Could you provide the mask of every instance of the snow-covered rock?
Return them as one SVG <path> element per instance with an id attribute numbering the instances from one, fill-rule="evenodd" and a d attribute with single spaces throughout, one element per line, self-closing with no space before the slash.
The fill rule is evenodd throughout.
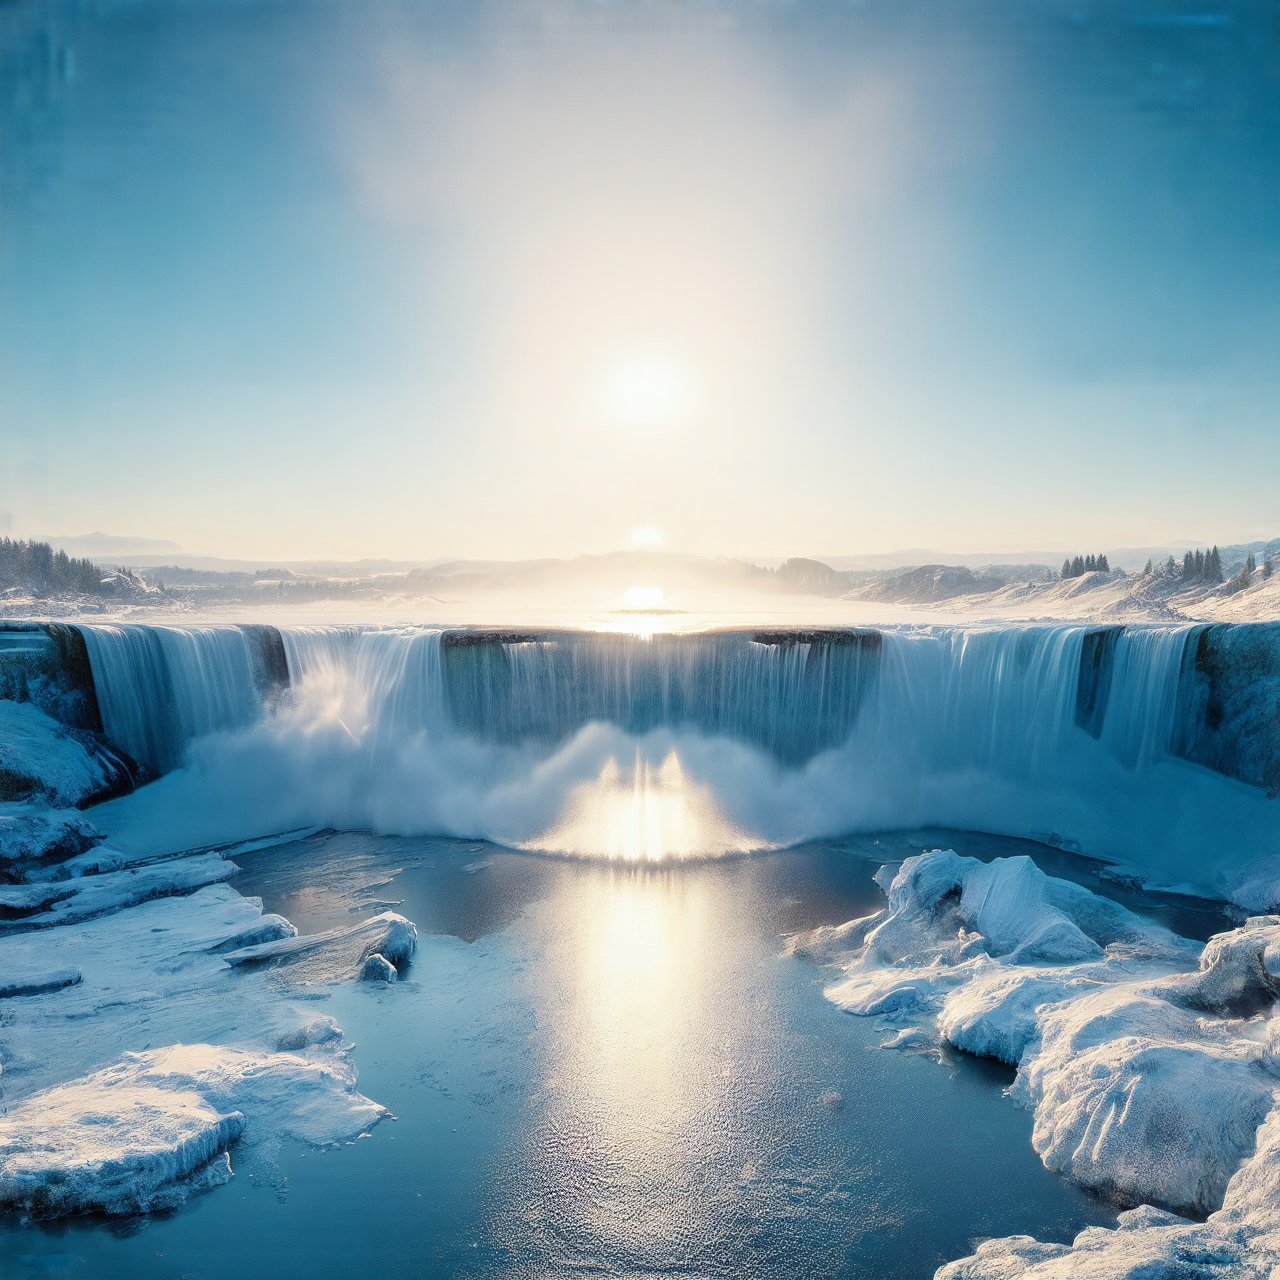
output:
<path id="1" fill-rule="evenodd" d="M 395 966 L 378 952 L 373 952 L 365 958 L 360 970 L 361 981 L 386 982 L 394 982 L 398 975 Z"/>
<path id="2" fill-rule="evenodd" d="M 935 850 L 904 862 L 892 879 L 881 869 L 889 904 L 870 917 L 795 940 L 793 948 L 843 970 L 827 996 L 852 1013 L 884 1016 L 912 1044 L 935 1036 L 965 1051 L 1000 1059 L 1018 1068 L 1011 1096 L 1034 1111 L 1033 1145 L 1048 1167 L 1130 1204 L 1148 1202 L 1113 1231 L 1091 1228 L 1068 1247 L 1019 1238 L 984 1243 L 974 1255 L 939 1272 L 950 1280 L 1075 1277 L 1263 1276 L 1280 1263 L 1275 1231 L 1280 1180 L 1280 1017 L 1270 1022 L 1280 990 L 1280 917 L 1257 917 L 1212 939 L 1203 949 L 1078 886 L 1046 876 L 1025 858 L 982 862 Z M 1209 1225 L 1192 1223 L 1167 1210 L 1212 1214 Z"/>
<path id="3" fill-rule="evenodd" d="M 1250 917 L 1240 928 L 1214 936 L 1205 946 L 1196 973 L 1165 984 L 1170 997 L 1191 1008 L 1224 1015 L 1247 1016 L 1268 1008 L 1280 995 L 1280 915 Z"/>
<path id="4" fill-rule="evenodd" d="M 0 1205 L 43 1217 L 78 1213 L 133 1214 L 173 1206 L 195 1186 L 207 1186 L 230 1177 L 229 1147 L 263 1120 L 271 1133 L 282 1133 L 321 1145 L 356 1137 L 385 1114 L 384 1109 L 357 1093 L 353 1068 L 343 1056 L 329 1055 L 322 1059 L 204 1045 L 177 1045 L 159 1050 L 127 1054 L 110 1067 L 33 1095 L 0 1119 Z"/>
<path id="5" fill-rule="evenodd" d="M 935 1280 L 1274 1280 L 1280 1257 L 1280 1107 L 1258 1130 L 1256 1150 L 1241 1166 L 1228 1185 L 1223 1207 L 1198 1223 L 1149 1205 L 1120 1213 L 1116 1229 L 1088 1227 L 1069 1245 L 1037 1242 L 1026 1235 L 983 1241 L 971 1256 L 954 1261 L 938 1270 Z"/>
<path id="6" fill-rule="evenodd" d="M 0 803 L 0 881 L 23 878 L 26 868 L 24 864 L 59 861 L 81 854 L 102 841 L 103 835 L 78 811 L 52 809 L 43 804 L 28 803 Z"/>
<path id="7" fill-rule="evenodd" d="M 1199 1018 L 1159 997 L 1125 983 L 1042 1008 L 1039 1043 L 1023 1058 L 1013 1095 L 1034 1107 L 1033 1145 L 1046 1166 L 1082 1184 L 1132 1202 L 1151 1201 L 1176 1210 L 1207 1212 L 1220 1206 L 1230 1176 L 1253 1145 L 1256 1130 L 1272 1106 L 1278 1082 L 1262 1065 L 1262 1047 L 1231 1024 Z"/>
<path id="8" fill-rule="evenodd" d="M 77 806 L 133 787 L 134 773 L 128 761 L 96 735 L 63 725 L 29 702 L 0 701 L 0 800 L 7 801 L 42 798 L 56 805 Z"/>

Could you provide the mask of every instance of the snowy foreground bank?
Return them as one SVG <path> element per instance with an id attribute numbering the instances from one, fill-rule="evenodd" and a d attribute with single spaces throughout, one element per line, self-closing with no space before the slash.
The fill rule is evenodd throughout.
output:
<path id="1" fill-rule="evenodd" d="M 339 1026 L 313 1008 L 315 984 L 347 978 L 393 980 L 414 952 L 413 924 L 389 911 L 350 928 L 309 938 L 224 883 L 238 869 L 217 852 L 136 861 L 107 847 L 82 813 L 50 806 L 83 802 L 107 781 L 101 756 L 89 736 L 69 734 L 32 708 L 22 707 L 24 734 L 6 738 L 9 774 L 46 778 L 25 800 L 0 805 L 0 1210 L 41 1217 L 80 1213 L 130 1214 L 171 1207 L 193 1192 L 228 1180 L 233 1148 L 286 1136 L 321 1145 L 355 1139 L 386 1113 L 361 1093 Z"/>
<path id="2" fill-rule="evenodd" d="M 1280 1262 L 1280 990 L 1280 916 L 1260 916 L 1215 937 L 1202 949 L 1073 884 L 1047 876 L 1025 857 L 986 863 L 935 850 L 878 873 L 889 903 L 877 914 L 794 939 L 795 950 L 843 971 L 826 995 L 852 1014 L 883 1017 L 896 1031 L 886 1047 L 923 1050 L 947 1045 L 1016 1066 L 1013 1099 L 1035 1111 L 1033 1144 L 1047 1167 L 1130 1206 L 1115 1229 L 1088 1228 L 1070 1245 L 1040 1243 L 1027 1237 L 992 1240 L 938 1272 L 945 1280 L 1086 1277 L 1090 1280 L 1142 1280 L 1273 1277 Z"/>

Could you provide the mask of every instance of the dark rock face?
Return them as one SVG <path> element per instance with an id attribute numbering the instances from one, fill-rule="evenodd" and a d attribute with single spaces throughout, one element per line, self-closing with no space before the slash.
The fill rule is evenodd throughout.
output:
<path id="1" fill-rule="evenodd" d="M 1113 627 L 1090 632 L 1083 636 L 1077 694 L 1076 723 L 1095 738 L 1100 735 L 1104 719 L 1114 667 L 1114 656 L 1122 628 Z"/>
<path id="2" fill-rule="evenodd" d="M 1180 694 L 1179 736 L 1174 749 L 1186 759 L 1264 789 L 1274 796 L 1280 796 L 1280 623 L 1214 624 L 1200 629 L 1188 651 Z"/>
<path id="3" fill-rule="evenodd" d="M 0 624 L 0 699 L 32 703 L 67 726 L 101 732 L 102 724 L 87 651 L 83 637 L 77 627 L 58 623 L 6 623 Z"/>

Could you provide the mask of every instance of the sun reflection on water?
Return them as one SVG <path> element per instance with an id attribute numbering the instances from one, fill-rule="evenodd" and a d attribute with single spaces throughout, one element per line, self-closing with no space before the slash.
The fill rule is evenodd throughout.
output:
<path id="1" fill-rule="evenodd" d="M 724 996 L 742 958 L 723 932 L 740 901 L 730 903 L 704 878 L 691 879 L 676 869 L 635 866 L 586 874 L 558 904 L 556 944 L 545 991 L 546 1023 L 553 1030 L 541 1105 L 542 1122 L 531 1132 L 517 1186 L 540 1186 L 544 1193 L 519 1203 L 524 1229 L 556 1242 L 557 1252 L 580 1263 L 608 1258 L 613 1274 L 664 1274 L 681 1269 L 724 1236 L 738 1199 L 736 1174 L 722 1187 L 724 1172 L 767 1162 L 760 1133 L 747 1122 L 774 1081 L 769 1055 L 736 1060 L 729 1049 L 747 1012 Z M 754 1013 L 751 1034 L 772 1044 L 779 1032 Z"/>

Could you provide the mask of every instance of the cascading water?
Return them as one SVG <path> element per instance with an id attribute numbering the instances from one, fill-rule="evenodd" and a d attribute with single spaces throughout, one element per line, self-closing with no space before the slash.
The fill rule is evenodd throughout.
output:
<path id="1" fill-rule="evenodd" d="M 685 728 L 762 747 L 783 763 L 796 764 L 847 739 L 877 676 L 880 634 L 851 632 L 811 641 L 785 639 L 764 643 L 747 634 L 637 637 L 575 633 L 505 644 L 484 643 L 483 635 L 445 645 L 445 685 L 451 724 L 460 730 L 493 741 L 564 740 L 588 723 L 604 722 L 638 735 L 660 727 Z"/>
<path id="2" fill-rule="evenodd" d="M 104 731 L 110 741 L 153 772 L 164 772 L 179 765 L 191 740 L 215 731 L 247 726 L 261 714 L 265 701 L 288 680 L 276 630 L 260 626 L 151 627 L 94 625 L 81 628 L 87 647 Z"/>
<path id="3" fill-rule="evenodd" d="M 589 723 L 607 723 L 634 735 L 660 728 L 686 729 L 763 748 L 783 765 L 795 765 L 851 739 L 913 756 L 923 767 L 989 769 L 1020 777 L 1051 764 L 1080 728 L 1102 741 L 1116 758 L 1135 768 L 1169 753 L 1175 733 L 1190 628 L 1114 628 L 1102 633 L 1073 625 L 983 630 L 940 629 L 835 634 L 818 640 L 758 640 L 744 633 L 643 638 L 574 633 L 511 640 L 418 628 L 84 626 L 105 732 L 116 744 L 158 772 L 177 766 L 189 741 L 205 734 L 251 724 L 283 686 L 324 699 L 352 733 L 390 742 L 407 733 L 463 734 L 494 743 L 562 742 Z"/>
<path id="4" fill-rule="evenodd" d="M 446 719 L 441 661 L 441 631 L 421 628 L 376 629 L 320 627 L 284 629 L 280 631 L 293 688 L 306 688 L 311 697 L 330 698 L 332 709 L 352 734 L 387 748 L 411 733 L 442 729 Z"/>
<path id="5" fill-rule="evenodd" d="M 1180 627 L 1124 629 L 1116 638 L 1112 669 L 1100 737 L 1117 758 L 1135 769 L 1149 764 L 1172 751 L 1176 723 L 1188 708 L 1180 693 L 1190 638 L 1198 634 L 1199 628 Z"/>
<path id="6" fill-rule="evenodd" d="M 921 769 L 988 771 L 1011 777 L 1029 776 L 1049 764 L 1073 729 L 1082 633 L 1072 626 L 1009 630 L 969 631 L 885 632 L 880 687 L 856 733 L 859 741 L 913 762 Z"/>
<path id="7" fill-rule="evenodd" d="M 877 632 L 723 633 L 648 638 L 568 632 L 517 635 L 401 627 L 85 627 L 84 632 L 105 731 L 112 741 L 157 772 L 173 770 L 194 750 L 204 779 L 240 777 L 241 793 L 210 809 L 256 812 L 258 824 L 365 826 L 387 831 L 484 836 L 527 847 L 632 852 L 652 843 L 666 856 L 741 849 L 858 829 L 935 824 L 1039 836 L 1119 858 L 1177 845 L 1183 864 L 1205 863 L 1225 805 L 1249 810 L 1232 818 L 1236 842 L 1259 852 L 1275 847 L 1275 819 L 1263 796 L 1278 755 L 1273 727 L 1251 710 L 1256 690 L 1280 683 L 1280 645 L 1245 628 L 1058 626 L 996 629 L 926 628 Z"/>

